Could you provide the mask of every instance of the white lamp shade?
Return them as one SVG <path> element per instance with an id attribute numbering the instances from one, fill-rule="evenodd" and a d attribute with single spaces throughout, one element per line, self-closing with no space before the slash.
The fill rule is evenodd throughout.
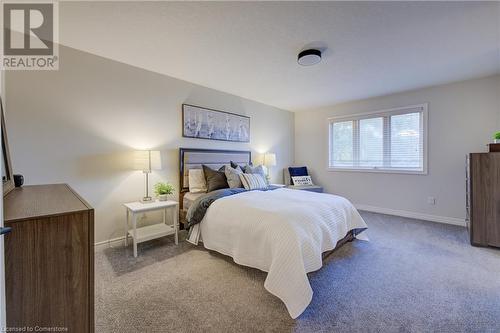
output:
<path id="1" fill-rule="evenodd" d="M 272 153 L 266 153 L 265 155 L 264 153 L 263 164 L 267 167 L 277 166 L 276 165 L 276 154 Z"/>
<path id="2" fill-rule="evenodd" d="M 134 169 L 143 171 L 144 172 L 150 172 L 153 170 L 158 170 L 162 169 L 161 156 L 160 151 L 144 150 L 146 151 L 135 151 L 134 162 Z"/>

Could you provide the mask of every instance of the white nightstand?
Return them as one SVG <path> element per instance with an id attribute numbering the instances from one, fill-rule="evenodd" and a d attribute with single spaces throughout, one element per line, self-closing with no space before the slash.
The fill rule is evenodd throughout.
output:
<path id="1" fill-rule="evenodd" d="M 137 244 L 142 242 L 174 234 L 175 236 L 175 244 L 178 245 L 179 213 L 179 206 L 178 202 L 172 201 L 154 201 L 156 202 L 145 203 L 137 202 L 125 203 L 124 205 L 126 209 L 126 232 L 125 245 L 128 246 L 128 237 L 131 236 L 133 240 L 133 245 L 134 257 L 137 257 Z M 163 222 L 161 223 L 137 228 L 137 220 L 138 214 L 143 213 L 150 212 L 152 211 L 162 211 L 163 215 Z M 167 210 L 171 211 L 173 219 L 173 225 L 166 225 L 166 218 Z M 132 229 L 129 229 L 129 222 L 130 216 L 132 221 Z"/>

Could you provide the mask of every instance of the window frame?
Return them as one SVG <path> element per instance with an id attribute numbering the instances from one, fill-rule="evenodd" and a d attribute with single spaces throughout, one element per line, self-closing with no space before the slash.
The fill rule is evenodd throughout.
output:
<path id="1" fill-rule="evenodd" d="M 348 115 L 330 117 L 327 119 L 328 149 L 327 170 L 333 172 L 357 172 L 380 173 L 406 174 L 423 175 L 428 175 L 428 102 L 419 104 L 367 112 Z M 336 122 L 347 121 L 355 121 L 353 124 L 353 135 L 358 135 L 359 142 L 359 130 L 357 133 L 354 129 L 361 119 L 373 118 L 380 117 L 384 117 L 384 133 L 387 129 L 386 126 L 388 126 L 386 119 L 391 116 L 412 113 L 414 113 L 415 109 L 421 109 L 422 116 L 420 120 L 423 134 L 422 140 L 423 154 L 423 159 L 422 170 L 417 170 L 377 167 L 372 168 L 355 166 L 351 167 L 335 167 L 331 165 L 333 140 L 332 133 L 332 124 Z M 389 154 L 389 148 L 384 140 L 384 160 Z M 357 148 L 353 146 L 353 154 L 356 153 Z"/>

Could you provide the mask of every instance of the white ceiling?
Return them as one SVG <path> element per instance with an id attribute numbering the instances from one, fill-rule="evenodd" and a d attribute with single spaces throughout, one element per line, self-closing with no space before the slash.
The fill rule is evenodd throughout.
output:
<path id="1" fill-rule="evenodd" d="M 63 44 L 115 60 L 292 111 L 306 110 L 342 102 L 492 74 L 500 72 L 500 2 L 244 2 L 180 2 L 175 3 L 157 2 L 61 2 L 60 7 L 60 40 Z M 319 65 L 301 68 L 296 61 L 296 56 L 305 46 L 311 44 L 326 48 L 323 61 Z"/>

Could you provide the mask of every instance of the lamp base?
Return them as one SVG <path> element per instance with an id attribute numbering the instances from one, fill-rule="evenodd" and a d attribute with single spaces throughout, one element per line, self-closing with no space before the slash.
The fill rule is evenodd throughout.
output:
<path id="1" fill-rule="evenodd" d="M 143 203 L 152 202 L 153 200 L 153 198 L 148 196 L 147 197 L 143 197 L 142 200 Z"/>

